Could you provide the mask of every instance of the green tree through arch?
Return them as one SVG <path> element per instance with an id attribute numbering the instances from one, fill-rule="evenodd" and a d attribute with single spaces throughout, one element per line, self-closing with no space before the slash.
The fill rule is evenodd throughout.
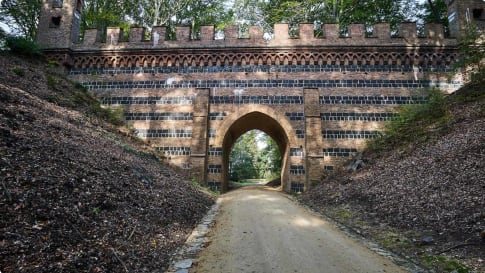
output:
<path id="1" fill-rule="evenodd" d="M 229 166 L 230 179 L 234 181 L 238 181 L 246 179 L 270 179 L 279 176 L 281 171 L 281 157 L 280 152 L 276 143 L 273 139 L 263 132 L 258 130 L 252 130 L 239 137 L 233 146 L 230 153 Z"/>

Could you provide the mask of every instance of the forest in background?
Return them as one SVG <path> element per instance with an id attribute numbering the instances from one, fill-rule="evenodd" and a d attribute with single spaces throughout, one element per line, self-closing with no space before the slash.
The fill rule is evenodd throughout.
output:
<path id="1" fill-rule="evenodd" d="M 300 23 L 314 23 L 316 36 L 321 35 L 321 24 L 326 23 L 339 23 L 345 33 L 345 26 L 351 23 L 362 23 L 370 28 L 374 23 L 387 22 L 391 24 L 391 29 L 396 33 L 399 22 L 417 21 L 421 30 L 424 23 L 441 23 L 447 25 L 446 5 L 444 0 L 371 0 L 367 1 L 349 0 L 309 0 L 305 1 L 269 0 L 151 0 L 130 1 L 109 0 L 85 0 L 81 30 L 95 28 L 104 32 L 107 26 L 121 27 L 126 35 L 131 26 L 142 26 L 149 29 L 153 26 L 167 25 L 169 39 L 174 38 L 175 26 L 182 25 L 191 26 L 192 32 L 192 38 L 197 39 L 199 35 L 200 25 L 214 25 L 219 33 L 228 25 L 239 25 L 241 38 L 247 35 L 248 26 L 253 25 L 262 27 L 265 33 L 271 37 L 273 27 L 275 23 L 284 22 L 290 24 L 290 34 L 296 34 Z M 41 6 L 41 0 L 2 0 L 0 4 L 0 24 L 0 30 L 35 40 L 36 32 Z"/>

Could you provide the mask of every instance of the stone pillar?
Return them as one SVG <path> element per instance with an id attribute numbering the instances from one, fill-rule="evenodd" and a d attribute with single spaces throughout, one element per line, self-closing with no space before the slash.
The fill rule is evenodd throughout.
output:
<path id="1" fill-rule="evenodd" d="M 362 24 L 350 24 L 349 27 L 350 33 L 350 37 L 356 40 L 359 39 L 365 38 L 365 26 Z"/>
<path id="2" fill-rule="evenodd" d="M 324 173 L 324 159 L 322 147 L 323 147 L 322 128 L 322 124 L 320 114 L 319 90 L 315 88 L 311 89 L 304 89 L 305 123 L 305 138 L 306 174 L 305 192 L 311 184 L 319 181 Z"/>
<path id="3" fill-rule="evenodd" d="M 289 38 L 289 29 L 288 24 L 280 23 L 274 25 L 274 40 L 277 42 L 284 42 L 288 40 Z"/>
<path id="4" fill-rule="evenodd" d="M 86 29 L 85 31 L 83 43 L 84 46 L 90 46 L 100 41 L 99 33 L 97 29 Z"/>
<path id="5" fill-rule="evenodd" d="M 145 28 L 141 27 L 132 27 L 130 28 L 129 37 L 129 42 L 137 43 L 142 42 L 145 38 Z"/>
<path id="6" fill-rule="evenodd" d="M 416 39 L 417 37 L 417 27 L 415 22 L 406 22 L 401 24 L 399 28 L 399 33 L 402 38 L 407 39 Z"/>
<path id="7" fill-rule="evenodd" d="M 263 30 L 258 26 L 250 26 L 249 29 L 249 33 L 250 39 L 255 40 L 259 40 L 263 39 Z"/>
<path id="8" fill-rule="evenodd" d="M 300 24 L 299 34 L 299 38 L 304 41 L 313 40 L 314 40 L 314 25 L 312 24 Z"/>
<path id="9" fill-rule="evenodd" d="M 228 25 L 230 26 L 226 26 L 224 30 L 224 36 L 225 40 L 235 40 L 239 38 L 239 29 L 237 25 Z"/>
<path id="10" fill-rule="evenodd" d="M 166 27 L 164 26 L 154 26 L 152 29 L 151 37 L 151 41 L 152 41 L 154 47 L 158 46 L 164 42 L 166 41 L 167 31 Z"/>
<path id="11" fill-rule="evenodd" d="M 191 37 L 191 28 L 186 26 L 177 26 L 176 29 L 176 40 L 182 42 L 190 41 Z"/>
<path id="12" fill-rule="evenodd" d="M 107 45 L 116 46 L 120 42 L 121 38 L 123 35 L 122 29 L 121 29 L 117 27 L 108 27 L 107 30 L 106 43 Z"/>
<path id="13" fill-rule="evenodd" d="M 383 40 L 389 41 L 391 38 L 391 32 L 390 25 L 387 23 L 380 23 L 374 25 L 373 36 L 373 37 Z"/>
<path id="14" fill-rule="evenodd" d="M 209 108 L 209 99 L 210 89 L 196 89 L 196 94 L 194 99 L 194 103 L 193 110 L 194 108 L 191 145 L 190 168 L 190 176 L 198 180 L 200 184 L 205 184 L 207 179 L 207 158 L 208 136 L 208 118 L 210 109 Z"/>
<path id="15" fill-rule="evenodd" d="M 206 26 L 201 26 L 200 29 L 200 40 L 203 41 L 214 41 L 215 31 L 215 27 L 212 25 L 208 25 Z"/>
<path id="16" fill-rule="evenodd" d="M 324 38 L 331 39 L 335 39 L 340 37 L 339 25 L 337 24 L 324 24 L 323 26 L 324 34 Z"/>

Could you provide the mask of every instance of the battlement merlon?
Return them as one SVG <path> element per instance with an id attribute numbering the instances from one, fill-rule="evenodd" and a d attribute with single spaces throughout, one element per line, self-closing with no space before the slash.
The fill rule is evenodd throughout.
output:
<path id="1" fill-rule="evenodd" d="M 424 37 L 418 37 L 416 23 L 401 23 L 399 30 L 399 36 L 392 38 L 389 24 L 383 23 L 374 25 L 372 35 L 366 35 L 366 30 L 364 24 L 352 24 L 348 26 L 347 36 L 342 37 L 339 24 L 323 24 L 323 37 L 315 37 L 313 24 L 300 24 L 298 37 L 294 38 L 290 37 L 288 24 L 275 24 L 274 29 L 274 38 L 270 40 L 264 40 L 262 29 L 252 25 L 249 29 L 249 38 L 239 38 L 239 27 L 232 25 L 226 27 L 224 31 L 224 39 L 215 39 L 215 26 L 201 26 L 200 39 L 191 39 L 191 27 L 180 26 L 176 27 L 175 40 L 166 40 L 167 29 L 163 26 L 153 26 L 150 40 L 145 39 L 145 28 L 135 26 L 130 29 L 128 41 L 122 41 L 123 34 L 121 29 L 108 27 L 106 41 L 102 43 L 97 29 L 89 29 L 85 31 L 84 39 L 81 43 L 73 44 L 72 50 L 134 49 L 188 48 L 235 47 L 270 47 L 293 46 L 414 46 L 442 46 L 455 45 L 455 40 L 445 38 L 443 26 L 438 24 L 426 24 Z"/>

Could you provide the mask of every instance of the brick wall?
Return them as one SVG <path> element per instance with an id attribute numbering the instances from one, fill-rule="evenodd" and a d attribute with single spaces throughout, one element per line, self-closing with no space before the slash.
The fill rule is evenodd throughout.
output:
<path id="1" fill-rule="evenodd" d="M 325 24 L 323 38 L 314 38 L 311 25 L 301 25 L 299 39 L 289 39 L 287 25 L 279 24 L 275 26 L 275 38 L 269 42 L 262 38 L 262 31 L 254 27 L 250 28 L 250 38 L 239 39 L 237 27 L 227 27 L 224 40 L 214 40 L 214 26 L 203 26 L 200 40 L 190 40 L 188 28 L 177 28 L 177 40 L 167 41 L 165 27 L 154 27 L 151 40 L 144 40 L 144 28 L 131 28 L 128 41 L 122 41 L 120 30 L 112 28 L 108 29 L 108 40 L 102 43 L 96 30 L 87 30 L 83 44 L 71 45 L 68 51 L 47 50 L 46 54 L 55 59 L 61 54 L 68 54 L 70 59 L 69 78 L 80 82 L 97 95 L 105 107 L 122 107 L 128 124 L 134 128 L 136 134 L 166 155 L 170 163 L 188 170 L 192 177 L 214 189 L 227 190 L 228 155 L 233 142 L 243 133 L 252 129 L 263 130 L 276 140 L 282 153 L 282 182 L 284 190 L 298 192 L 306 190 L 326 172 L 332 171 L 340 164 L 363 149 L 366 141 L 374 137 L 382 129 L 385 122 L 395 117 L 395 110 L 401 105 L 426 103 L 426 88 L 439 87 L 448 92 L 455 90 L 462 84 L 460 76 L 452 76 L 452 64 L 458 57 L 454 40 L 443 38 L 441 26 L 427 25 L 426 37 L 418 37 L 414 24 L 403 24 L 397 37 L 391 37 L 389 25 L 385 24 L 376 25 L 372 36 L 366 36 L 362 25 L 350 25 L 348 37 L 339 37 L 337 25 Z"/>

